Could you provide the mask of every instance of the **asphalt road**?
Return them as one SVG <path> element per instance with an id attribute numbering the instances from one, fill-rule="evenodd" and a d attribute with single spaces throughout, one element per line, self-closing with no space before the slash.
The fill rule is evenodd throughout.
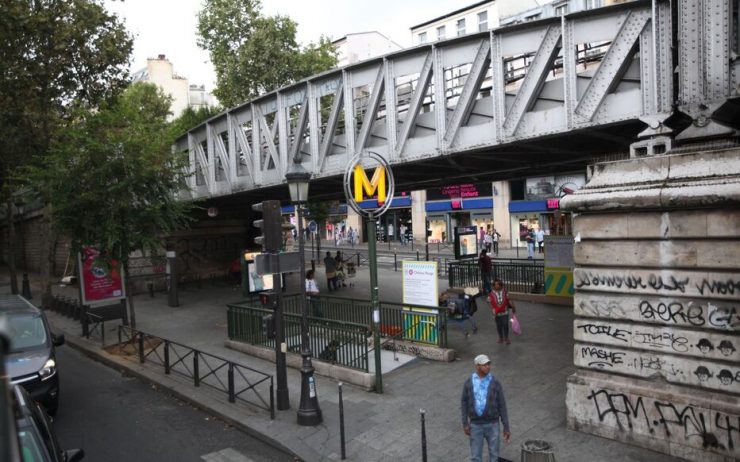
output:
<path id="1" fill-rule="evenodd" d="M 85 461 L 134 461 L 143 462 L 147 461 L 272 462 L 294 461 L 293 457 L 285 454 L 207 414 L 135 378 L 129 377 L 92 360 L 66 345 L 57 350 L 61 384 L 60 407 L 54 423 L 61 446 L 66 449 L 83 448 L 86 454 Z"/>

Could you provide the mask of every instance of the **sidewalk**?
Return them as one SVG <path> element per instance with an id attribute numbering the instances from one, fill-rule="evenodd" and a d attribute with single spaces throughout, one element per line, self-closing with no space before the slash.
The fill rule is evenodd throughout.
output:
<path id="1" fill-rule="evenodd" d="M 427 449 L 429 461 L 466 461 L 469 455 L 468 440 L 461 429 L 459 399 L 463 380 L 473 371 L 472 358 L 483 352 L 492 358 L 492 372 L 504 385 L 512 430 L 512 440 L 508 445 L 502 444 L 501 456 L 514 461 L 519 461 L 521 444 L 530 438 L 553 442 L 557 461 L 667 461 L 675 459 L 654 452 L 565 429 L 565 380 L 573 371 L 573 313 L 567 307 L 518 301 L 518 314 L 525 332 L 508 346 L 495 344 L 495 323 L 486 310 L 478 310 L 478 333 L 467 338 L 453 325 L 449 331 L 449 346 L 457 351 L 458 361 L 446 363 L 417 359 L 383 376 L 384 394 L 378 394 L 345 384 L 343 390 L 347 452 L 347 460 L 359 462 L 421 460 L 421 431 L 419 409 L 425 409 Z M 49 318 L 55 330 L 64 332 L 69 346 L 80 349 L 104 362 L 150 381 L 260 438 L 289 451 L 306 461 L 340 460 L 340 440 L 337 382 L 317 375 L 317 389 L 324 420 L 318 427 L 300 427 L 295 423 L 300 394 L 300 375 L 298 370 L 288 369 L 291 410 L 277 411 L 275 420 L 271 421 L 268 413 L 241 403 L 229 404 L 226 395 L 216 395 L 205 387 L 195 388 L 188 381 L 110 354 L 100 348 L 99 340 L 89 341 L 80 337 L 79 323 L 49 312 Z M 225 303 L 240 300 L 240 292 L 222 283 L 205 283 L 201 289 L 187 289 L 180 294 L 180 308 L 168 308 L 166 294 L 142 295 L 134 298 L 139 329 L 230 359 L 270 374 L 275 374 L 274 364 L 228 349 L 223 344 L 227 338 Z M 401 301 L 401 272 L 380 269 L 378 274 L 381 300 Z M 354 288 L 344 288 L 335 295 L 361 298 L 368 298 L 368 269 L 364 267 L 359 270 Z M 0 267 L 0 291 L 9 291 L 7 267 Z M 33 302 L 37 303 L 40 295 L 35 276 L 31 274 Z M 319 268 L 317 279 L 322 293 L 327 293 L 324 273 Z M 54 286 L 54 291 L 76 296 L 76 288 Z M 288 291 L 295 289 L 296 281 L 289 281 Z M 440 280 L 440 290 L 444 289 L 445 282 Z"/>

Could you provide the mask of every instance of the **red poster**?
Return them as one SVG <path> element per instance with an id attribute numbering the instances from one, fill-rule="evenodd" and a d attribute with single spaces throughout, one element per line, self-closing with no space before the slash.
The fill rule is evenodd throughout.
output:
<path id="1" fill-rule="evenodd" d="M 81 269 L 81 273 L 83 298 L 83 304 L 97 304 L 104 302 L 119 300 L 126 297 L 125 296 L 121 264 L 119 260 L 108 260 L 102 256 L 98 250 L 92 247 L 84 247 L 79 256 L 80 258 L 79 264 Z"/>

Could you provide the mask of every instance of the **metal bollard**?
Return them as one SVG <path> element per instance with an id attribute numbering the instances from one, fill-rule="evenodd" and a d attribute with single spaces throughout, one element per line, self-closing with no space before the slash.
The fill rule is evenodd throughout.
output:
<path id="1" fill-rule="evenodd" d="M 231 404 L 235 402 L 235 393 L 234 370 L 234 364 L 229 361 L 228 374 L 228 400 Z"/>
<path id="2" fill-rule="evenodd" d="M 22 285 L 22 296 L 28 300 L 32 299 L 32 297 L 30 289 L 30 283 L 27 272 L 23 274 Z"/>
<path id="3" fill-rule="evenodd" d="M 338 385 L 339 407 L 340 429 L 340 434 L 341 456 L 341 461 L 346 459 L 345 431 L 344 422 L 344 413 L 342 391 L 342 385 L 341 381 Z"/>
<path id="4" fill-rule="evenodd" d="M 199 367 L 199 353 L 196 349 L 194 352 L 193 350 L 193 374 L 194 384 L 195 388 L 200 386 Z"/>
<path id="5" fill-rule="evenodd" d="M 144 350 L 144 334 L 139 332 L 138 336 L 139 354 L 139 360 L 142 365 L 145 361 Z"/>
<path id="6" fill-rule="evenodd" d="M 170 374 L 170 346 L 169 341 L 165 341 L 164 344 L 164 364 L 165 374 L 168 375 Z"/>
<path id="7" fill-rule="evenodd" d="M 421 260 L 420 259 L 420 255 L 418 250 L 416 251 L 417 261 Z"/>
<path id="8" fill-rule="evenodd" d="M 427 445 L 426 441 L 425 420 L 425 410 L 420 408 L 421 428 L 421 433 L 422 455 L 422 461 L 427 462 Z"/>
<path id="9" fill-rule="evenodd" d="M 398 269 L 397 266 L 397 254 L 398 253 L 394 252 L 394 271 L 398 272 L 397 271 Z"/>
<path id="10" fill-rule="evenodd" d="M 360 265 L 360 254 L 358 251 L 357 256 L 357 266 L 359 269 Z"/>

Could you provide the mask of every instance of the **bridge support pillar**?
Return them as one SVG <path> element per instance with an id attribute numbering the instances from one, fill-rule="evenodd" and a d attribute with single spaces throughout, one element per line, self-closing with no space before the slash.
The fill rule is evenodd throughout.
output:
<path id="1" fill-rule="evenodd" d="M 740 314 L 737 309 L 740 293 L 740 148 L 639 158 L 595 165 L 588 185 L 561 201 L 561 207 L 574 212 L 575 237 L 574 360 L 577 371 L 567 380 L 567 420 L 569 428 L 633 444 L 690 460 L 717 461 L 740 460 Z"/>

